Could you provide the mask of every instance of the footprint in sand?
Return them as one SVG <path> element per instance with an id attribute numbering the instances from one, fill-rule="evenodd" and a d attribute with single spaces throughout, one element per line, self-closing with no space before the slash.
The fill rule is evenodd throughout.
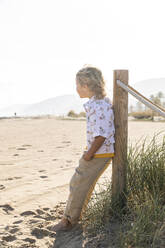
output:
<path id="1" fill-rule="evenodd" d="M 66 144 L 66 148 L 67 147 L 72 143 L 69 141 L 64 141 L 61 143 Z"/>
<path id="2" fill-rule="evenodd" d="M 36 214 L 37 215 L 34 215 L 32 219 L 29 220 L 30 223 L 35 223 L 40 222 L 38 225 L 39 228 L 42 228 L 43 226 L 41 222 L 39 221 L 43 220 L 48 221 L 56 220 L 56 217 L 53 213 L 53 216 L 51 211 L 49 212 L 47 212 L 43 210 L 46 209 L 47 211 L 50 209 L 46 208 L 45 207 L 42 211 L 42 209 L 37 209 L 35 210 Z M 39 220 L 35 221 L 37 220 L 35 219 L 41 219 Z"/>
<path id="3" fill-rule="evenodd" d="M 5 235 L 7 236 L 3 236 L 2 239 L 2 240 L 7 242 L 11 242 L 17 239 L 18 238 L 14 235 Z"/>
<path id="4" fill-rule="evenodd" d="M 45 214 L 45 211 L 44 211 L 40 209 L 36 209 L 36 212 L 40 215 Z"/>
<path id="5" fill-rule="evenodd" d="M 14 234 L 20 230 L 18 227 L 16 227 L 9 230 L 10 235 L 11 234 Z"/>
<path id="6" fill-rule="evenodd" d="M 64 141 L 61 143 L 66 143 L 67 144 L 72 142 L 70 141 Z"/>
<path id="7" fill-rule="evenodd" d="M 32 219 L 30 221 L 29 219 L 29 224 L 35 224 L 40 222 L 40 220 Z"/>
<path id="8" fill-rule="evenodd" d="M 20 220 L 13 222 L 13 224 L 19 224 L 23 222 L 23 220 Z"/>
<path id="9" fill-rule="evenodd" d="M 0 190 L 6 189 L 5 188 L 5 186 L 4 185 L 0 185 Z"/>
<path id="10" fill-rule="evenodd" d="M 32 211 L 25 211 L 23 212 L 19 215 L 23 216 L 36 215 L 36 212 Z"/>
<path id="11" fill-rule="evenodd" d="M 56 216 L 48 215 L 44 218 L 46 221 L 53 221 L 57 219 L 57 217 Z"/>
<path id="12" fill-rule="evenodd" d="M 73 161 L 71 160 L 66 160 L 67 163 L 71 163 Z"/>
<path id="13" fill-rule="evenodd" d="M 9 211 L 13 211 L 15 209 L 13 208 L 8 204 L 3 204 L 5 205 L 0 205 L 0 209 L 1 207 L 3 211 L 4 210 L 8 215 L 9 213 Z"/>
<path id="14" fill-rule="evenodd" d="M 34 218 L 34 219 L 38 218 L 36 219 L 45 219 L 45 217 L 40 215 L 35 215 Z"/>
<path id="15" fill-rule="evenodd" d="M 13 178 L 8 178 L 4 180 L 9 181 L 14 180 L 14 178 Z"/>
<path id="16" fill-rule="evenodd" d="M 36 237 L 38 239 L 43 239 L 45 237 L 54 235 L 53 234 L 53 233 L 46 229 L 42 228 L 41 229 L 39 228 L 34 228 L 33 230 L 32 228 L 31 235 L 32 235 Z"/>
<path id="17" fill-rule="evenodd" d="M 65 167 L 70 167 L 70 163 L 74 162 L 71 160 L 66 160 L 67 164 L 66 163 Z"/>
<path id="18" fill-rule="evenodd" d="M 22 240 L 31 244 L 33 244 L 37 241 L 36 240 L 28 237 L 24 239 L 22 239 Z"/>
<path id="19" fill-rule="evenodd" d="M 40 178 L 44 178 L 42 179 L 47 178 L 48 178 L 48 176 L 40 176 Z"/>
<path id="20" fill-rule="evenodd" d="M 19 154 L 15 154 L 12 156 L 19 156 Z"/>
<path id="21" fill-rule="evenodd" d="M 21 179 L 23 177 L 14 177 L 14 179 Z"/>
<path id="22" fill-rule="evenodd" d="M 17 179 L 21 179 L 23 177 L 15 177 L 11 178 L 12 177 L 5 179 L 5 181 Z"/>
<path id="23" fill-rule="evenodd" d="M 44 172 L 47 170 L 40 170 L 37 172 L 41 172 L 39 173 Z"/>
<path id="24" fill-rule="evenodd" d="M 51 209 L 47 207 L 46 207 L 42 209 L 45 211 L 47 211 Z"/>
<path id="25" fill-rule="evenodd" d="M 33 145 L 25 144 L 23 145 L 21 146 L 23 147 L 31 147 Z"/>

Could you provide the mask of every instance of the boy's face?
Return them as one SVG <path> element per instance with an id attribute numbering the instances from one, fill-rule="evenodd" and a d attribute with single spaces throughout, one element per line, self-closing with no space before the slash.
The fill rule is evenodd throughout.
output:
<path id="1" fill-rule="evenodd" d="M 77 81 L 79 80 L 76 80 L 76 88 L 78 95 L 79 93 L 80 98 L 89 98 L 93 96 L 92 92 L 91 92 L 86 84 L 82 85 Z"/>

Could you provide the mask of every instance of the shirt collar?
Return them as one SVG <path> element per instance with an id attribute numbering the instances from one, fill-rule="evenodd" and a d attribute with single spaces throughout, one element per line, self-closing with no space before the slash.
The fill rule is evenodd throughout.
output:
<path id="1" fill-rule="evenodd" d="M 97 97 L 93 96 L 84 104 L 83 105 L 86 111 L 87 111 L 90 104 L 96 100 L 96 98 Z"/>
<path id="2" fill-rule="evenodd" d="M 89 104 L 96 100 L 96 96 L 95 95 L 91 97 L 87 103 L 89 103 Z"/>
<path id="3" fill-rule="evenodd" d="M 88 112 L 89 109 L 91 104 L 92 103 L 97 100 L 96 96 L 92 96 L 84 105 L 83 103 L 83 106 L 86 112 Z M 108 103 L 110 104 L 111 108 L 113 108 L 113 106 L 109 98 L 110 97 L 105 97 L 104 100 Z"/>
<path id="4" fill-rule="evenodd" d="M 93 96 L 90 98 L 89 99 L 86 103 L 83 104 L 84 107 L 89 106 L 89 104 L 90 104 L 96 100 L 96 98 L 97 97 Z"/>

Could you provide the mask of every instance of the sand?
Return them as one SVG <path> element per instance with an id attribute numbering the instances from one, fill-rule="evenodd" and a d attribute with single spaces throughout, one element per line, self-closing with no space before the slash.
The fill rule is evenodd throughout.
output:
<path id="1" fill-rule="evenodd" d="M 49 247 L 70 247 L 74 248 L 85 247 L 91 247 L 86 241 L 81 228 L 77 228 L 68 234 L 57 234 L 50 231 L 50 227 L 59 221 L 62 216 L 68 194 L 68 184 L 85 146 L 86 146 L 86 139 L 85 135 L 86 129 L 86 125 L 85 121 L 79 120 L 60 120 L 52 117 L 50 118 L 24 118 L 0 119 L 0 247 L 16 247 L 20 248 L 31 247 L 40 247 L 44 248 Z M 152 137 L 153 134 L 165 129 L 165 124 L 160 122 L 139 122 L 129 121 L 129 142 L 134 143 L 143 137 L 148 136 Z M 106 177 L 111 178 L 111 165 L 99 181 L 103 181 Z"/>

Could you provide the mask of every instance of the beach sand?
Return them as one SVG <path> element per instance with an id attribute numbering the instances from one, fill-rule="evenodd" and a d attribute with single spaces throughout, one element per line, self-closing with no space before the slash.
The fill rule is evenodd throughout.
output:
<path id="1" fill-rule="evenodd" d="M 87 243 L 80 227 L 69 233 L 57 234 L 50 231 L 50 227 L 59 221 L 62 216 L 65 206 L 68 194 L 68 185 L 80 158 L 86 145 L 86 122 L 82 120 L 61 120 L 52 117 L 48 118 L 23 118 L 1 119 L 0 122 L 0 247 L 15 247 L 19 248 L 34 247 L 39 247 L 46 248 L 50 247 L 61 248 L 70 247 L 74 248 L 85 247 L 95 247 Z M 165 130 L 165 124 L 160 122 L 155 123 L 151 122 L 141 122 L 129 121 L 129 143 L 135 143 L 143 137 L 150 136 L 160 131 Z M 100 182 L 107 178 L 111 179 L 111 164 L 101 178 Z"/>

